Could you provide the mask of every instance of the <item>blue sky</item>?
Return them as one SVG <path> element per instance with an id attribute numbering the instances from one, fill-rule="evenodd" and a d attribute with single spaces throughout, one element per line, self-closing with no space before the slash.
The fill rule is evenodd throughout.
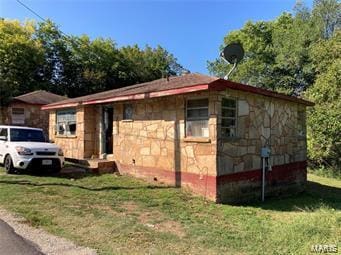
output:
<path id="1" fill-rule="evenodd" d="M 207 68 L 207 60 L 214 60 L 219 54 L 219 46 L 222 42 L 224 35 L 233 30 L 240 29 L 246 21 L 271 20 L 285 11 L 291 11 L 296 0 L 259 0 L 199 1 L 190 0 L 180 1 L 148 1 L 84 0 L 20 0 L 44 17 L 52 19 L 64 33 L 77 35 L 86 34 L 92 37 L 111 37 L 120 46 L 136 43 L 140 46 L 148 45 L 153 46 L 160 45 L 165 48 L 177 58 L 179 63 L 192 72 L 208 73 Z M 0 17 L 23 20 L 28 19 L 38 19 L 35 16 L 14 0 L 0 0 Z M 312 1 L 304 1 L 309 7 Z"/>

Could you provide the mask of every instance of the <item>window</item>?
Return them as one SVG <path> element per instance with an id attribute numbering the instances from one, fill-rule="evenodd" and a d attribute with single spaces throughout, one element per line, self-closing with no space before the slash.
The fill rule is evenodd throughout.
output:
<path id="1" fill-rule="evenodd" d="M 133 116 L 133 108 L 132 104 L 124 104 L 123 115 L 123 120 L 132 120 Z"/>
<path id="2" fill-rule="evenodd" d="M 23 108 L 12 108 L 12 124 L 25 124 L 25 109 Z"/>
<path id="3" fill-rule="evenodd" d="M 8 137 L 8 133 L 7 128 L 0 128 L 0 137 L 5 138 L 6 141 Z"/>
<path id="4" fill-rule="evenodd" d="M 65 136 L 71 135 L 75 135 L 76 133 L 76 111 L 75 109 L 71 109 L 69 110 L 65 110 L 57 111 L 57 114 L 56 119 L 57 117 L 56 124 L 56 133 L 59 135 L 67 135 Z"/>
<path id="5" fill-rule="evenodd" d="M 46 141 L 44 136 L 43 131 L 39 130 L 29 129 L 25 129 L 11 128 L 10 131 L 10 140 L 14 142 L 44 142 Z"/>
<path id="6" fill-rule="evenodd" d="M 299 136 L 304 136 L 305 134 L 305 112 L 302 110 L 298 110 L 297 115 L 297 131 Z"/>
<path id="7" fill-rule="evenodd" d="M 222 105 L 221 118 L 222 122 L 221 125 L 221 129 L 222 137 L 235 137 L 236 135 L 236 113 L 236 100 L 234 99 L 228 99 L 224 98 L 222 101 Z"/>
<path id="8" fill-rule="evenodd" d="M 208 124 L 209 115 L 208 114 L 208 99 L 197 99 L 195 100 L 188 100 L 187 102 L 186 113 L 186 136 L 189 137 L 209 137 Z"/>

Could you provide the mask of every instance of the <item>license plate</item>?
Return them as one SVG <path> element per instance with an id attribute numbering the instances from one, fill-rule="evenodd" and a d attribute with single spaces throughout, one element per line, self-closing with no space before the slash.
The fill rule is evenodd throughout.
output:
<path id="1" fill-rule="evenodd" d="M 42 160 L 42 165 L 52 165 L 52 160 Z"/>

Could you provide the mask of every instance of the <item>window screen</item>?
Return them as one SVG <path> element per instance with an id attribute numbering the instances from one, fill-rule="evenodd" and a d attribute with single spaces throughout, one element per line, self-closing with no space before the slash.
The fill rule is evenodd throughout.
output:
<path id="1" fill-rule="evenodd" d="M 69 110 L 65 110 L 57 111 L 56 132 L 59 135 L 75 135 L 76 133 L 76 111 L 75 109 L 71 109 Z"/>
<path id="2" fill-rule="evenodd" d="M 237 117 L 236 108 L 236 100 L 234 99 L 228 99 L 224 98 L 222 101 L 222 109 L 221 114 L 222 114 L 221 118 L 222 122 L 221 125 L 221 129 L 222 137 L 235 137 L 236 135 L 236 115 Z"/>
<path id="3" fill-rule="evenodd" d="M 209 137 L 208 126 L 208 120 L 209 116 L 208 111 L 208 99 L 198 99 L 194 100 L 188 100 L 187 102 L 186 115 L 186 136 L 195 137 Z"/>

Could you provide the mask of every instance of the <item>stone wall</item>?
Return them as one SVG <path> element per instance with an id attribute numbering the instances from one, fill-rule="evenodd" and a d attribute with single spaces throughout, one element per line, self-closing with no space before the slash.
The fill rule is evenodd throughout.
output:
<path id="1" fill-rule="evenodd" d="M 47 136 L 49 133 L 49 113 L 41 110 L 41 105 L 34 105 L 18 102 L 12 102 L 8 107 L 4 107 L 2 111 L 2 119 L 0 123 L 0 124 L 11 125 L 17 125 L 19 124 L 13 124 L 12 119 L 12 108 L 23 108 L 25 112 L 25 123 L 20 125 L 38 128 L 42 128 Z"/>
<path id="2" fill-rule="evenodd" d="M 261 162 L 260 152 L 262 147 L 268 146 L 271 150 L 270 164 L 273 170 L 266 173 L 267 185 L 266 189 L 268 196 L 293 190 L 298 191 L 302 190 L 306 181 L 306 139 L 305 132 L 299 133 L 298 126 L 305 126 L 305 120 L 298 112 L 305 114 L 305 106 L 296 103 L 235 90 L 228 90 L 220 92 L 211 91 L 125 102 L 118 102 L 112 103 L 114 111 L 113 122 L 113 154 L 109 158 L 115 160 L 119 172 L 179 186 L 188 187 L 193 191 L 215 201 L 226 202 L 232 202 L 260 198 Z M 66 157 L 80 159 L 94 157 L 99 157 L 102 152 L 99 140 L 102 135 L 100 131 L 102 106 L 98 105 L 82 106 L 77 108 L 77 134 L 73 137 L 63 137 L 55 135 L 55 111 L 50 112 L 50 137 L 63 148 Z M 209 138 L 195 138 L 185 137 L 185 111 L 186 99 L 209 98 Z M 221 122 L 221 102 L 224 97 L 237 99 L 237 135 L 233 138 L 224 138 L 220 136 Z M 133 120 L 123 120 L 123 109 L 124 103 L 133 104 Z"/>
<path id="3" fill-rule="evenodd" d="M 50 139 L 52 140 L 64 150 L 64 155 L 68 158 L 79 159 L 90 158 L 94 154 L 98 153 L 97 146 L 98 141 L 97 130 L 97 122 L 98 114 L 95 112 L 97 111 L 95 106 L 80 106 L 76 108 L 76 117 L 77 123 L 76 130 L 76 134 L 67 136 L 61 135 L 56 134 L 56 111 L 50 111 L 50 118 L 49 123 L 50 125 L 49 132 Z"/>
<path id="4" fill-rule="evenodd" d="M 139 176 L 155 179 L 180 186 L 187 186 L 201 194 L 205 194 L 215 199 L 215 186 L 208 190 L 207 185 L 207 180 L 212 176 L 216 177 L 216 112 L 215 101 L 217 98 L 214 93 L 205 92 L 188 95 L 183 95 L 151 99 L 140 101 L 132 101 L 134 111 L 133 116 L 133 120 L 122 120 L 123 114 L 123 103 L 116 103 L 114 106 L 114 150 L 114 158 L 121 172 L 127 172 Z M 205 139 L 185 139 L 185 105 L 186 99 L 198 98 L 203 97 L 209 98 L 209 138 Z"/>
<path id="5" fill-rule="evenodd" d="M 271 156 L 269 162 L 274 171 L 284 171 L 284 175 L 273 183 L 276 188 L 280 186 L 289 187 L 289 183 L 297 182 L 298 186 L 304 185 L 306 178 L 304 163 L 306 160 L 306 138 L 305 133 L 299 133 L 298 127 L 301 123 L 305 128 L 305 120 L 299 118 L 298 114 L 299 110 L 305 113 L 305 106 L 282 100 L 238 91 L 228 90 L 227 91 L 219 92 L 217 108 L 219 109 L 218 115 L 220 115 L 222 98 L 236 98 L 238 103 L 237 114 L 237 137 L 224 139 L 218 135 L 218 175 L 221 176 L 234 174 L 235 175 L 256 171 L 260 172 L 261 166 L 261 160 L 260 153 L 262 147 L 269 147 L 271 151 Z M 237 179 L 233 184 L 229 183 L 225 185 L 223 181 L 219 183 L 220 194 L 231 194 L 230 199 L 236 197 L 232 194 L 237 194 L 240 201 L 242 196 L 246 197 L 255 195 L 259 196 L 259 192 L 254 193 L 255 189 L 259 191 L 261 183 L 259 178 L 250 177 L 239 183 Z M 296 171 L 297 178 L 292 178 L 292 173 L 293 169 L 282 167 L 278 168 L 277 166 L 289 165 L 295 162 L 302 162 L 298 171 Z M 221 127 L 221 119 L 218 117 L 218 131 Z M 267 176 L 273 174 L 268 171 Z"/>

